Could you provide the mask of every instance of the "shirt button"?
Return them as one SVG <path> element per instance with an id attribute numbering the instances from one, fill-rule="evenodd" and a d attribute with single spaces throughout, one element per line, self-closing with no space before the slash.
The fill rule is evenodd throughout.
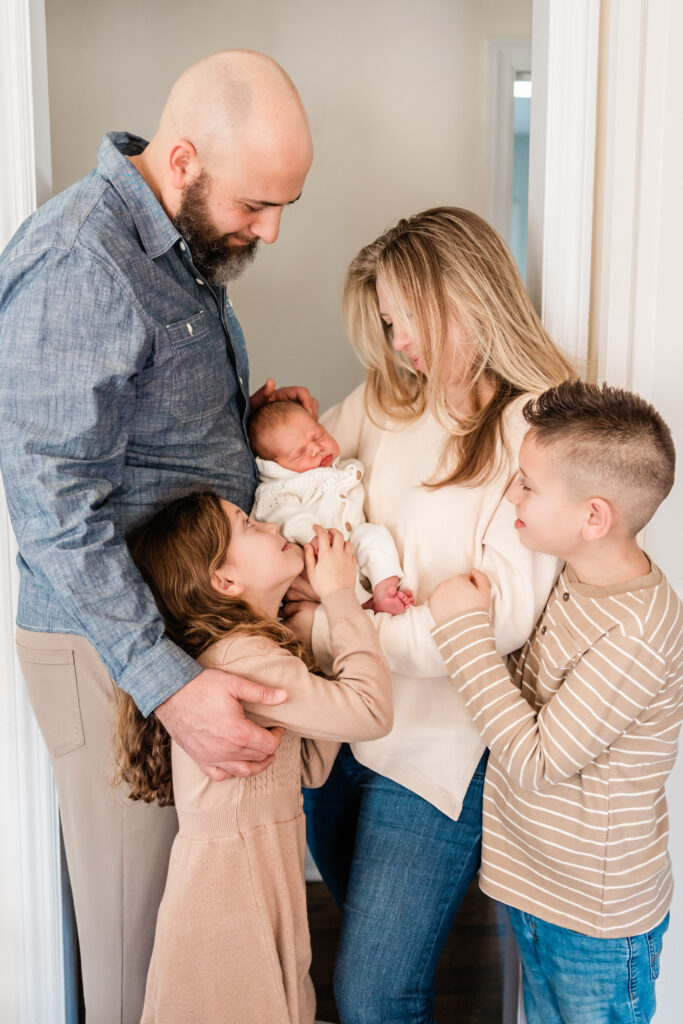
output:
<path id="1" fill-rule="evenodd" d="M 569 593 L 565 591 L 562 595 L 562 598 L 565 602 L 569 600 L 570 599 L 570 595 Z"/>
<path id="2" fill-rule="evenodd" d="M 540 631 L 542 635 L 545 635 L 547 631 L 547 628 L 544 624 L 541 629 Z"/>
<path id="3" fill-rule="evenodd" d="M 358 480 L 360 480 L 362 475 L 360 471 L 357 471 L 356 475 Z"/>
<path id="4" fill-rule="evenodd" d="M 350 523 L 346 521 L 345 526 L 346 531 L 350 533 L 352 528 Z"/>
<path id="5" fill-rule="evenodd" d="M 180 240 L 179 247 L 183 252 L 186 251 L 186 246 L 184 242 Z"/>
<path id="6" fill-rule="evenodd" d="M 197 278 L 195 279 L 198 285 L 203 285 L 204 283 L 201 279 Z"/>

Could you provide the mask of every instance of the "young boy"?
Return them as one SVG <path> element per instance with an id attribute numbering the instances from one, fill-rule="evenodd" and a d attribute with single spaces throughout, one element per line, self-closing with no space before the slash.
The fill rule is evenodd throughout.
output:
<path id="1" fill-rule="evenodd" d="M 650 1021 L 655 1009 L 654 987 L 672 890 L 665 783 L 674 763 L 683 712 L 683 606 L 663 575 L 638 546 L 635 538 L 673 486 L 675 455 L 670 431 L 653 408 L 633 393 L 569 381 L 527 404 L 524 413 L 530 427 L 520 450 L 519 473 L 506 495 L 517 511 L 516 526 L 523 546 L 557 556 L 567 563 L 527 644 L 504 665 L 497 654 L 489 618 L 489 587 L 486 575 L 456 576 L 437 587 L 429 599 L 436 643 L 491 752 L 485 786 L 481 889 L 507 905 L 522 958 L 525 1011 L 529 1024 L 615 1024 Z"/>
<path id="2" fill-rule="evenodd" d="M 260 482 L 256 492 L 252 515 L 258 520 L 277 522 L 286 541 L 302 544 L 315 539 L 314 524 L 337 529 L 352 543 L 360 571 L 372 589 L 372 606 L 375 612 L 400 614 L 414 602 L 410 590 L 399 589 L 404 576 L 393 539 L 384 526 L 366 522 L 363 508 L 365 495 L 362 480 L 365 467 L 356 459 L 338 461 L 340 450 L 336 440 L 298 402 L 280 399 L 266 404 L 252 415 L 249 426 L 250 442 L 255 453 Z M 367 595 L 361 588 L 358 593 L 362 601 Z"/>

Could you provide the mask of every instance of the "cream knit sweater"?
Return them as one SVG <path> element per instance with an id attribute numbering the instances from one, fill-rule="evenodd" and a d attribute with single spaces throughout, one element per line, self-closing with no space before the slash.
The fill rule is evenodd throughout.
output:
<path id="1" fill-rule="evenodd" d="M 527 639 L 551 589 L 560 566 L 554 558 L 530 552 L 521 546 L 515 531 L 513 507 L 502 497 L 517 466 L 517 455 L 527 426 L 521 412 L 525 396 L 512 403 L 505 416 L 505 433 L 510 452 L 495 479 L 478 487 L 447 486 L 433 491 L 420 485 L 435 472 L 446 433 L 428 412 L 410 426 L 375 425 L 364 412 L 364 384 L 322 417 L 322 421 L 341 446 L 341 458 L 359 458 L 365 467 L 366 515 L 369 521 L 384 524 L 392 534 L 416 605 L 400 616 L 374 615 L 374 623 L 393 671 L 394 729 L 383 739 L 353 743 L 354 755 L 366 766 L 417 793 L 455 820 L 459 816 L 465 792 L 485 746 L 458 690 L 449 678 L 431 633 L 434 623 L 425 601 L 441 580 L 474 567 L 488 573 L 493 585 L 494 630 L 498 652 L 504 656 L 520 647 Z M 330 642 L 323 610 L 316 612 L 313 634 L 313 650 L 323 665 Z"/>

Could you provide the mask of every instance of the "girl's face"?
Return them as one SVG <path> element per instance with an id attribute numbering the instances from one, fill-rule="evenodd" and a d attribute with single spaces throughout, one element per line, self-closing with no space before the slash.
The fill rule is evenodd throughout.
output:
<path id="1" fill-rule="evenodd" d="M 231 537 L 225 562 L 213 575 L 212 584 L 220 591 L 243 598 L 263 611 L 271 612 L 272 601 L 277 597 L 276 610 L 282 595 L 289 585 L 301 572 L 304 566 L 303 551 L 296 545 L 287 543 L 281 535 L 276 524 L 258 522 L 250 519 L 240 508 L 228 501 L 221 500 L 221 505 L 231 525 Z"/>

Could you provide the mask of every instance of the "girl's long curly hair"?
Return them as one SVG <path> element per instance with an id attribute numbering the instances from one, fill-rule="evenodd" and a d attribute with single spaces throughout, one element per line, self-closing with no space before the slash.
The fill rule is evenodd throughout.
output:
<path id="1" fill-rule="evenodd" d="M 165 623 L 166 635 L 190 656 L 197 658 L 213 644 L 236 630 L 243 634 L 263 636 L 301 658 L 310 669 L 314 661 L 306 647 L 281 623 L 258 615 L 245 600 L 222 595 L 211 584 L 211 575 L 225 563 L 231 538 L 230 524 L 217 494 L 203 489 L 172 501 L 126 537 L 134 563 L 153 595 Z M 129 799 L 150 802 L 156 799 L 162 807 L 173 803 L 170 736 L 154 713 L 145 718 L 129 694 L 119 690 L 117 718 L 114 739 L 115 783 L 126 785 Z"/>

